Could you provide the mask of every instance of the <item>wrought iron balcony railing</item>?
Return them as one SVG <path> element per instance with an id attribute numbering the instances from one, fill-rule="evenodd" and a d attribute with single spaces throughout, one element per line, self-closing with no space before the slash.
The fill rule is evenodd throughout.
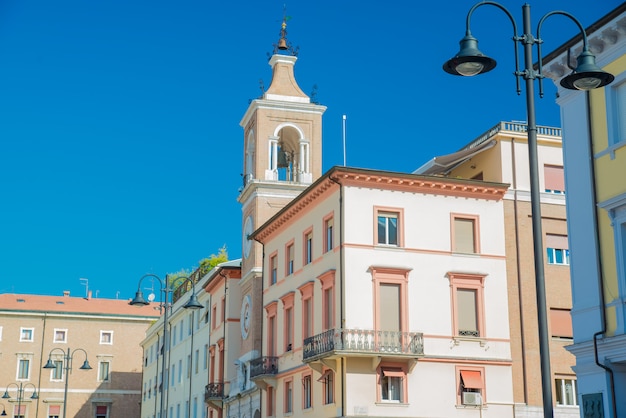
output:
<path id="1" fill-rule="evenodd" d="M 205 386 L 205 401 L 214 400 L 219 399 L 220 400 L 224 398 L 224 383 L 220 382 L 209 383 L 209 384 Z"/>
<path id="2" fill-rule="evenodd" d="M 303 350 L 303 360 L 311 360 L 329 355 L 338 352 L 366 353 L 388 355 L 419 356 L 424 354 L 423 341 L 423 334 L 416 332 L 381 331 L 377 330 L 347 329 L 339 328 L 326 331 L 305 339 Z"/>
<path id="3" fill-rule="evenodd" d="M 251 379 L 266 375 L 276 375 L 278 371 L 278 357 L 271 357 L 265 356 L 250 361 L 250 377 Z"/>

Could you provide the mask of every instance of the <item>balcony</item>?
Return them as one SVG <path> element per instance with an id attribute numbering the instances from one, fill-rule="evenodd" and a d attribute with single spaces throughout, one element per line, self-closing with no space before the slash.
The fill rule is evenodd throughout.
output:
<path id="1" fill-rule="evenodd" d="M 276 387 L 276 375 L 278 372 L 278 357 L 267 356 L 265 357 L 261 357 L 250 361 L 250 380 L 254 381 L 254 383 L 262 389 L 265 389 L 270 386 Z"/>
<path id="2" fill-rule="evenodd" d="M 331 356 L 352 354 L 361 355 L 369 355 L 393 357 L 407 357 L 412 358 L 424 355 L 423 340 L 423 334 L 416 332 L 406 332 L 351 329 L 332 329 L 305 339 L 303 350 L 303 361 L 308 362 Z"/>
<path id="3" fill-rule="evenodd" d="M 221 382 L 217 382 L 211 383 L 205 386 L 205 401 L 208 402 L 214 400 L 222 400 L 224 397 L 224 384 Z"/>

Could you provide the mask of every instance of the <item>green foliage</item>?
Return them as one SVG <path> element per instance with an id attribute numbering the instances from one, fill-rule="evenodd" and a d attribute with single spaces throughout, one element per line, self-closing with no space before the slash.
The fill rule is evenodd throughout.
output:
<path id="1" fill-rule="evenodd" d="M 168 282 L 168 286 L 172 289 L 176 289 L 185 282 L 186 278 L 187 278 L 191 275 L 191 271 L 187 269 L 182 269 L 175 273 L 171 273 L 167 275 Z"/>
<path id="2" fill-rule="evenodd" d="M 203 276 L 219 264 L 228 261 L 228 255 L 226 246 L 225 245 L 218 249 L 218 254 L 212 254 L 207 258 L 200 260 L 199 264 L 200 276 Z"/>

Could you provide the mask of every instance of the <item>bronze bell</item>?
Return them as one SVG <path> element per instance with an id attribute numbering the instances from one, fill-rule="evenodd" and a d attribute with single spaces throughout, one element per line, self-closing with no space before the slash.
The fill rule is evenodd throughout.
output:
<path id="1" fill-rule="evenodd" d="M 281 50 L 287 50 L 288 48 L 287 43 L 285 38 L 280 38 L 278 45 L 278 49 Z"/>

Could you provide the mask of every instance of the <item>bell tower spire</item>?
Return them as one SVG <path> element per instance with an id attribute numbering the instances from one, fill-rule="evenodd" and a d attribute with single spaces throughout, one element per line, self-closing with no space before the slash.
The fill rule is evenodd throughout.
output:
<path id="1" fill-rule="evenodd" d="M 246 228 L 256 228 L 266 221 L 322 175 L 321 153 L 322 149 L 322 116 L 327 107 L 312 103 L 310 97 L 303 92 L 297 83 L 294 71 L 298 50 L 293 48 L 287 37 L 287 22 L 290 18 L 285 14 L 282 20 L 278 42 L 274 45 L 274 52 L 268 60 L 273 72 L 270 85 L 260 98 L 252 100 L 240 123 L 244 131 L 244 149 L 243 182 L 238 199 L 242 206 L 243 217 L 242 224 Z M 248 242 L 243 236 L 243 257 L 242 274 L 256 267 L 260 269 L 262 261 L 260 251 L 254 251 L 257 244 Z"/>

